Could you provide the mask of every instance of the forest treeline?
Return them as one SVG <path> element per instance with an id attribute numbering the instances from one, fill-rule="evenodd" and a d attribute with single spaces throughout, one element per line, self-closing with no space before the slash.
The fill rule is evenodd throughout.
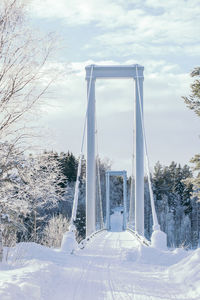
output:
<path id="1" fill-rule="evenodd" d="M 8 246 L 16 242 L 25 241 L 29 240 L 52 246 L 58 245 L 59 241 L 54 241 L 59 233 L 61 238 L 64 230 L 67 230 L 68 222 L 71 215 L 78 162 L 77 158 L 71 152 L 65 153 L 44 152 L 44 153 L 36 156 L 30 155 L 27 158 L 20 154 L 17 158 L 15 155 L 15 163 L 7 166 L 7 170 L 2 168 L 1 193 L 2 226 L 4 244 Z M 163 231 L 167 233 L 168 246 L 173 247 L 178 247 L 182 246 L 192 248 L 197 247 L 199 242 L 200 225 L 198 221 L 200 212 L 198 199 L 194 192 L 194 188 L 190 180 L 194 178 L 190 167 L 186 165 L 182 167 L 181 165 L 173 162 L 167 167 L 158 162 L 155 166 L 151 178 L 153 186 L 154 198 L 159 222 Z M 85 160 L 83 160 L 83 166 L 80 181 L 80 187 L 78 208 L 76 224 L 78 238 L 81 239 L 85 237 Z M 111 177 L 110 187 L 111 213 L 114 207 L 123 206 L 123 182 L 121 177 Z M 147 178 L 145 178 L 145 234 L 146 238 L 150 239 L 152 232 L 152 216 Z M 100 173 L 101 193 L 104 221 L 105 223 L 106 199 L 105 173 L 111 166 L 108 160 L 103 161 L 99 160 Z M 97 229 L 100 223 L 100 198 L 96 192 L 96 211 Z M 131 184 L 131 177 L 127 179 L 128 190 L 128 214 L 129 208 Z M 13 154 L 17 155 L 17 151 Z"/>

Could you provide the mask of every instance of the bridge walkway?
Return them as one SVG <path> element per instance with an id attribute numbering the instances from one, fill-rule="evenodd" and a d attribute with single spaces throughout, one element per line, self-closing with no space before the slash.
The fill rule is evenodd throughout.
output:
<path id="1" fill-rule="evenodd" d="M 68 278 L 68 287 L 73 286 L 73 290 L 69 290 L 70 294 L 70 299 L 81 300 L 104 300 L 102 299 L 111 300 L 134 300 L 179 299 L 177 296 L 177 291 L 178 287 L 174 288 L 174 285 L 170 283 L 165 268 L 161 267 L 155 268 L 155 266 L 145 265 L 141 266 L 141 263 L 137 263 L 137 259 L 139 258 L 141 244 L 129 231 L 119 232 L 111 232 L 103 231 L 94 237 L 83 250 L 79 250 L 76 255 L 81 264 L 79 266 L 75 273 L 76 275 L 72 277 L 72 284 L 71 286 Z M 74 284 L 73 277 L 76 277 L 76 284 Z M 176 294 L 173 293 L 176 289 Z"/>

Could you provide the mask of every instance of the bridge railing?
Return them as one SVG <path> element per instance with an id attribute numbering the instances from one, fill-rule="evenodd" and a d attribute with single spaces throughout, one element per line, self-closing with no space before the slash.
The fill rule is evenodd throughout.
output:
<path id="1" fill-rule="evenodd" d="M 96 236 L 104 231 L 106 231 L 108 230 L 104 228 L 99 230 L 98 230 L 93 233 L 92 234 L 81 241 L 80 241 L 78 245 L 79 249 L 81 249 L 81 250 L 85 248 L 88 242 L 89 242 Z M 146 246 L 150 246 L 151 245 L 149 241 L 146 238 L 139 235 L 134 230 L 130 228 L 125 229 L 132 234 L 133 234 L 134 237 L 142 244 Z"/>
<path id="2" fill-rule="evenodd" d="M 94 237 L 100 233 L 104 231 L 106 231 L 106 229 L 104 228 L 99 230 L 98 230 L 93 233 L 92 234 L 81 241 L 80 242 L 78 245 L 81 250 L 85 248 L 87 243 L 93 239 L 93 237 Z"/>
<path id="3" fill-rule="evenodd" d="M 134 236 L 138 241 L 146 246 L 150 246 L 151 245 L 149 241 L 144 237 L 141 236 L 136 232 L 132 229 L 130 228 L 125 229 L 129 232 L 134 235 Z"/>

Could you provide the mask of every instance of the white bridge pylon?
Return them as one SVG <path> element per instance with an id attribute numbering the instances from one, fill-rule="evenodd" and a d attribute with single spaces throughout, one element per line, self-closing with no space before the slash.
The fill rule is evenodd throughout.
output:
<path id="1" fill-rule="evenodd" d="M 110 222 L 110 176 L 122 176 L 123 178 L 123 230 L 126 230 L 127 214 L 127 172 L 125 171 L 112 171 L 108 170 L 110 171 L 106 171 L 106 229 L 109 230 L 111 229 Z"/>
<path id="2" fill-rule="evenodd" d="M 134 126 L 135 130 L 134 153 L 134 168 L 135 188 L 135 229 L 138 234 L 144 236 L 144 143 L 142 122 L 143 110 L 143 82 L 144 78 L 143 75 L 144 67 L 138 64 L 133 65 L 108 66 L 90 65 L 86 67 L 86 75 L 88 99 L 87 122 L 87 154 L 86 177 L 86 237 L 96 231 L 95 208 L 96 175 L 96 165 L 95 161 L 96 157 L 95 144 L 95 100 L 95 80 L 103 78 L 114 78 L 118 79 L 125 78 L 132 78 L 135 83 L 135 105 L 134 109 L 135 115 L 135 122 Z M 133 203 L 129 204 L 132 209 L 134 207 Z M 129 200 L 133 201 L 133 199 Z"/>

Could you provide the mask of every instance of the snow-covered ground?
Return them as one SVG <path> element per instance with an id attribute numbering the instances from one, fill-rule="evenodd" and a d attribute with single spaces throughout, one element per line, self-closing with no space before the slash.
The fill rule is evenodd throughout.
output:
<path id="1" fill-rule="evenodd" d="M 118 228 L 117 232 L 108 232 L 104 231 L 95 236 L 88 244 L 85 249 L 76 251 L 72 256 L 58 250 L 49 249 L 45 247 L 32 243 L 26 244 L 19 244 L 10 254 L 11 259 L 9 264 L 2 264 L 0 268 L 0 300 L 83 300 L 112 299 L 112 300 L 125 299 L 138 300 L 153 299 L 200 299 L 200 249 L 188 252 L 182 249 L 172 251 L 160 251 L 149 247 L 143 246 L 137 241 L 131 233 L 127 232 L 120 232 L 120 226 L 117 225 L 117 218 L 121 223 L 122 216 L 120 212 L 115 212 L 111 218 L 112 230 L 116 227 Z"/>

